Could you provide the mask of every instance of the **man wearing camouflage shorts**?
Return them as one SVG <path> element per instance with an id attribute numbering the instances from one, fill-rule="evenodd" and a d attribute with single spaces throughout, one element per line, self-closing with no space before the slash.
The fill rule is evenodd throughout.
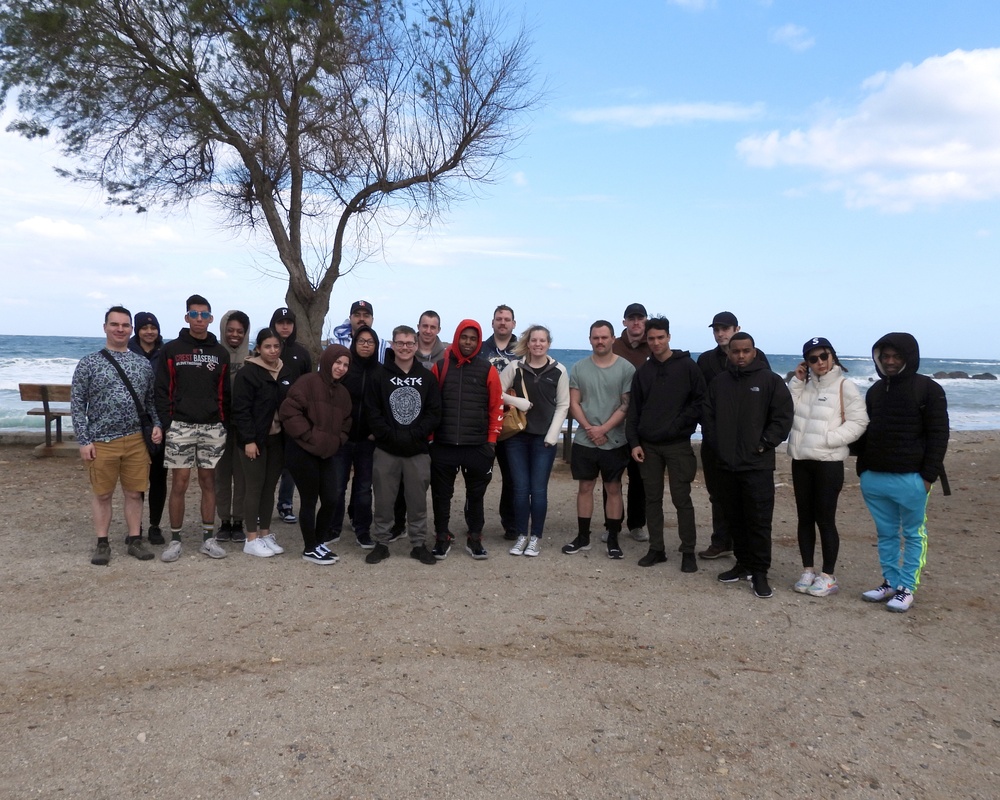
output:
<path id="1" fill-rule="evenodd" d="M 224 452 L 226 439 L 225 421 L 230 407 L 229 355 L 226 349 L 208 329 L 213 319 L 210 304 L 199 294 L 188 298 L 185 320 L 190 327 L 181 329 L 178 338 L 165 345 L 158 366 L 155 391 L 157 412 L 167 431 L 164 462 L 171 472 L 169 507 L 171 542 L 161 555 L 161 561 L 170 562 L 180 559 L 181 538 L 185 509 L 185 499 L 192 467 L 197 467 L 199 484 L 201 491 L 202 544 L 200 552 L 212 558 L 225 558 L 226 552 L 214 538 L 215 502 L 215 467 Z"/>

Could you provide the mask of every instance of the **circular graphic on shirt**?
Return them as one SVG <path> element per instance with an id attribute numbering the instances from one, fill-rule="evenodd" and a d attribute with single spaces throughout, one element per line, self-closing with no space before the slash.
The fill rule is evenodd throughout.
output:
<path id="1" fill-rule="evenodd" d="M 408 425 L 415 421 L 420 414 L 422 405 L 419 391 L 415 387 L 408 386 L 396 388 L 390 395 L 389 402 L 391 412 L 395 421 L 401 425 Z"/>

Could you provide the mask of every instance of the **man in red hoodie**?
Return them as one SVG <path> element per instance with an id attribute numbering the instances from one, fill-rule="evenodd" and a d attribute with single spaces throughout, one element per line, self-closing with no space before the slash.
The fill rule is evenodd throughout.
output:
<path id="1" fill-rule="evenodd" d="M 465 319 L 459 325 L 443 359 L 435 365 L 433 371 L 441 387 L 442 416 L 431 445 L 431 489 L 436 541 L 433 554 L 440 561 L 447 556 L 454 538 L 449 529 L 451 504 L 457 472 L 461 469 L 466 488 L 465 517 L 468 530 L 466 551 L 476 560 L 486 559 L 488 555 L 482 544 L 484 521 L 484 497 L 491 478 L 497 438 L 502 425 L 503 413 L 499 376 L 488 360 L 477 358 L 483 341 L 481 327 L 475 320 Z"/>

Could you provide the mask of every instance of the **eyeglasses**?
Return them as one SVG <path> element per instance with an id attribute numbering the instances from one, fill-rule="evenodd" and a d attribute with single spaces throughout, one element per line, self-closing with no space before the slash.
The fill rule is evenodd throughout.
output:
<path id="1" fill-rule="evenodd" d="M 404 342 L 398 341 L 393 341 L 393 346 L 397 348 L 411 348 L 416 347 L 416 341 L 408 341 Z"/>
<path id="2" fill-rule="evenodd" d="M 374 340 L 370 339 L 357 339 L 357 346 L 374 346 L 375 344 Z"/>
<path id="3" fill-rule="evenodd" d="M 209 311 L 192 311 L 188 310 L 187 314 L 191 319 L 196 320 L 200 319 L 203 320 L 210 320 L 212 317 L 212 313 Z"/>
<path id="4" fill-rule="evenodd" d="M 821 361 L 825 362 L 829 359 L 830 355 L 829 351 L 825 351 L 817 355 L 809 356 L 807 361 L 811 364 L 815 364 Z"/>

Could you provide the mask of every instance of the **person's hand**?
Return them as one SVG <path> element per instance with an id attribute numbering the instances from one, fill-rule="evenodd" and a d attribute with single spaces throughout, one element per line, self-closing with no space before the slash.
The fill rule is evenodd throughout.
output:
<path id="1" fill-rule="evenodd" d="M 153 443 L 158 445 L 162 442 L 163 438 L 163 432 L 160 426 L 155 426 L 152 431 L 151 435 L 151 439 Z"/>
<path id="2" fill-rule="evenodd" d="M 925 492 L 928 493 L 931 491 L 932 483 L 926 480 L 923 481 L 925 488 Z"/>
<path id="3" fill-rule="evenodd" d="M 795 377 L 804 382 L 806 379 L 808 372 L 807 364 L 804 361 L 799 363 L 796 367 L 794 373 Z"/>
<path id="4" fill-rule="evenodd" d="M 90 462 L 96 460 L 96 448 L 94 444 L 81 445 L 79 448 L 81 459 L 85 462 Z"/>
<path id="5" fill-rule="evenodd" d="M 259 453 L 259 449 L 256 443 L 250 443 L 245 446 L 245 453 L 246 457 L 250 460 L 254 460 L 258 457 Z"/>
<path id="6" fill-rule="evenodd" d="M 644 452 L 642 446 L 635 446 L 631 451 L 631 455 L 634 460 L 639 463 L 644 463 Z"/>

